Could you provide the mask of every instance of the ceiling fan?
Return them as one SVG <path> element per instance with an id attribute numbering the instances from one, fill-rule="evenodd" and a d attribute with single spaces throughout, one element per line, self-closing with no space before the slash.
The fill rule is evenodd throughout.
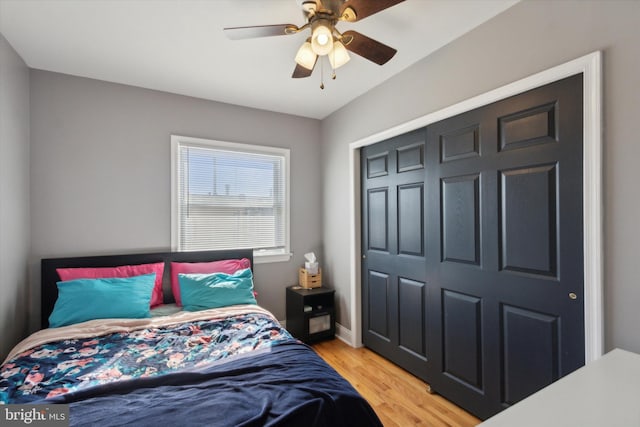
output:
<path id="1" fill-rule="evenodd" d="M 327 56 L 333 71 L 349 61 L 348 51 L 354 53 L 379 65 L 383 65 L 391 59 L 397 50 L 355 31 L 350 30 L 342 33 L 336 29 L 336 25 L 339 21 L 356 22 L 386 9 L 404 1 L 405 0 L 297 0 L 301 7 L 306 23 L 299 27 L 293 24 L 282 24 L 223 28 L 227 37 L 233 40 L 262 37 L 297 34 L 310 28 L 310 35 L 299 49 L 295 57 L 296 65 L 292 75 L 293 78 L 303 78 L 311 75 L 319 57 Z"/>

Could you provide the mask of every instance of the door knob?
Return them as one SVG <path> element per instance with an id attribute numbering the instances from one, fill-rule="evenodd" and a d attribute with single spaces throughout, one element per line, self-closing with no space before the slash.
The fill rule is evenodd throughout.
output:
<path id="1" fill-rule="evenodd" d="M 575 300 L 577 299 L 577 295 L 575 293 L 571 292 L 568 295 L 570 299 Z"/>

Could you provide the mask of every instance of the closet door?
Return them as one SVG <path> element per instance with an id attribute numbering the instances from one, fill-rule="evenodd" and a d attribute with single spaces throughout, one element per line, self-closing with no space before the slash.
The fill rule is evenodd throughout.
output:
<path id="1" fill-rule="evenodd" d="M 427 346 L 426 341 L 426 318 L 427 296 L 425 244 L 425 206 L 424 177 L 425 130 L 422 129 L 361 149 L 362 191 L 362 255 L 363 341 L 365 345 L 400 365 L 418 377 L 426 378 Z"/>
<path id="2" fill-rule="evenodd" d="M 423 129 L 362 149 L 362 229 L 363 336 L 364 344 L 427 381 L 434 390 L 483 419 L 492 415 L 584 365 L 583 197 L 582 192 L 582 75 L 577 75 L 427 126 L 425 146 L 419 143 L 426 133 Z M 422 161 L 411 163 L 415 169 L 402 172 L 398 158 L 410 146 L 424 146 Z"/>
<path id="3" fill-rule="evenodd" d="M 428 212 L 427 253 L 438 255 L 429 285 L 434 296 L 428 306 L 428 343 L 434 347 L 428 364 L 428 379 L 433 389 L 482 418 L 492 415 L 584 365 L 582 141 L 582 75 L 578 75 L 439 122 L 428 127 L 427 136 L 426 191 L 428 195 Z"/>

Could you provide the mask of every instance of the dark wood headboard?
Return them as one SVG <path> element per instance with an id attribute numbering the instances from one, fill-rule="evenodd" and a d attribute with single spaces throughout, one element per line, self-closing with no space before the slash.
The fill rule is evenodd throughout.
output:
<path id="1" fill-rule="evenodd" d="M 97 256 L 59 258 L 41 259 L 41 325 L 43 329 L 48 327 L 48 319 L 53 309 L 58 296 L 57 282 L 61 280 L 56 272 L 56 268 L 109 267 L 165 262 L 163 282 L 164 303 L 175 303 L 171 290 L 170 277 L 170 262 L 204 262 L 228 259 L 248 258 L 251 262 L 251 266 L 253 269 L 253 249 L 241 249 L 239 250 L 180 252 L 166 252 Z"/>

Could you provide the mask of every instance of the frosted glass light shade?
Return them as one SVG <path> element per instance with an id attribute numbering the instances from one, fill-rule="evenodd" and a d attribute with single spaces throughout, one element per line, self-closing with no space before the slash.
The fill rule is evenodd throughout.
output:
<path id="1" fill-rule="evenodd" d="M 301 66 L 311 71 L 314 67 L 317 57 L 316 53 L 313 51 L 311 43 L 307 40 L 299 49 L 295 57 L 295 62 Z"/>
<path id="2" fill-rule="evenodd" d="M 351 59 L 346 48 L 341 42 L 338 41 L 333 43 L 333 49 L 328 55 L 329 60 L 332 68 L 336 69 L 347 63 Z"/>
<path id="3" fill-rule="evenodd" d="M 312 33 L 311 42 L 312 48 L 315 53 L 320 56 L 327 55 L 333 48 L 333 37 L 331 29 L 325 23 L 321 21 L 317 21 L 314 25 Z"/>

